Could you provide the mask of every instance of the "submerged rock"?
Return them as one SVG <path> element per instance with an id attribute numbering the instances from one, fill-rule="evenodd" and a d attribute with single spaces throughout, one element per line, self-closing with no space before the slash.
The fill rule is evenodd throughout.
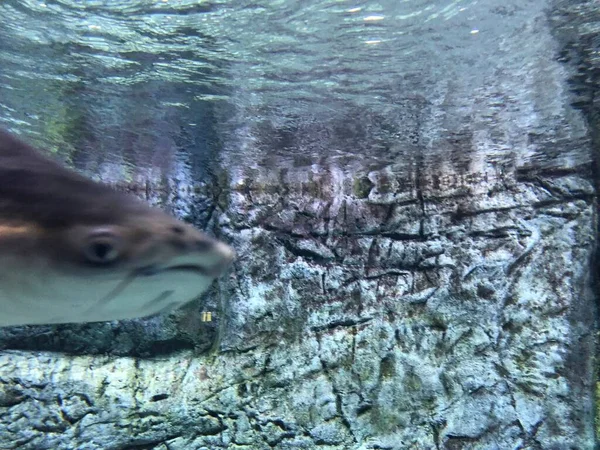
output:
<path id="1" fill-rule="evenodd" d="M 540 171 L 533 182 L 510 179 L 511 191 L 500 189 L 494 182 L 472 184 L 470 197 L 453 194 L 449 184 L 446 197 L 430 197 L 424 184 L 422 201 L 397 205 L 379 205 L 345 191 L 340 198 L 311 199 L 287 190 L 286 201 L 296 206 L 286 224 L 293 229 L 308 208 L 322 212 L 313 215 L 304 233 L 293 232 L 276 218 L 290 209 L 274 211 L 268 198 L 252 193 L 253 201 L 234 191 L 230 214 L 224 213 L 222 230 L 241 254 L 231 279 L 221 281 L 222 297 L 228 298 L 221 352 L 209 357 L 188 350 L 145 358 L 6 351 L 0 355 L 5 423 L 0 439 L 1 446 L 24 448 L 126 448 L 132 446 L 179 448 L 313 448 L 318 445 L 333 448 L 397 448 L 515 448 L 536 441 L 542 448 L 585 447 L 592 434 L 591 372 L 590 355 L 593 350 L 593 304 L 589 268 L 594 246 L 594 193 L 582 172 L 556 177 Z M 422 224 L 420 234 L 405 233 L 399 225 L 389 225 L 394 216 Z M 572 186 L 574 193 L 546 190 L 548 183 Z M 246 217 L 263 217 L 255 221 L 232 221 L 244 208 Z M 326 235 L 311 233 L 328 223 Z"/>

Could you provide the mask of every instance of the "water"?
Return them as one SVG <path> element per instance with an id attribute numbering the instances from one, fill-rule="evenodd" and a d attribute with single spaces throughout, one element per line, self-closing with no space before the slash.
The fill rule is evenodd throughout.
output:
<path id="1" fill-rule="evenodd" d="M 66 352 L 72 356 L 0 352 L 0 380 L 18 394 L 0 394 L 0 442 L 23 442 L 26 448 L 142 448 L 165 449 L 246 448 L 417 449 L 484 449 L 593 448 L 595 303 L 592 287 L 597 212 L 594 174 L 599 21 L 593 0 L 382 0 L 378 1 L 310 0 L 235 1 L 147 0 L 0 1 L 0 123 L 95 179 L 125 184 L 231 243 L 239 254 L 233 273 L 221 280 L 201 305 L 219 324 L 206 324 L 195 304 L 179 315 L 132 322 L 0 331 L 1 348 Z M 209 359 L 204 352 L 210 348 L 220 350 Z"/>
<path id="2" fill-rule="evenodd" d="M 184 136 L 194 135 L 201 167 L 224 150 L 234 159 L 249 159 L 248 166 L 270 164 L 275 155 L 298 166 L 337 161 L 341 167 L 399 165 L 418 156 L 439 165 L 446 159 L 461 166 L 469 164 L 464 152 L 478 152 L 482 133 L 493 135 L 494 146 L 485 149 L 484 166 L 549 158 L 537 154 L 539 147 L 520 138 L 539 129 L 544 134 L 564 100 L 555 92 L 564 76 L 559 65 L 534 67 L 556 44 L 529 19 L 542 15 L 547 3 L 538 1 L 356 1 L 224 1 L 208 2 L 186 1 L 5 1 L 1 3 L 0 116 L 3 123 L 25 132 L 40 133 L 40 144 L 69 132 L 80 142 L 66 152 L 93 172 L 108 161 L 121 164 L 130 160 L 132 168 L 161 165 L 168 169 L 177 149 L 189 143 Z M 585 157 L 568 148 L 559 156 L 570 165 L 585 163 Z M 128 149 L 113 146 L 102 137 L 108 134 L 129 142 Z M 250 140 L 259 153 L 250 158 L 248 150 L 240 151 Z M 459 151 L 447 140 L 461 142 Z M 523 93 L 522 82 L 533 86 Z M 177 134 L 179 143 L 168 139 Z"/>

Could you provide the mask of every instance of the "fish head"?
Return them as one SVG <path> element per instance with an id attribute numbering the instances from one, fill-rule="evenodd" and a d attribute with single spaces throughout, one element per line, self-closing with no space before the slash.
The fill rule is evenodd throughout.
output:
<path id="1" fill-rule="evenodd" d="M 81 224 L 76 223 L 64 228 L 46 231 L 45 237 L 38 242 L 42 245 L 38 254 L 43 254 L 57 268 L 71 271 L 75 274 L 104 277 L 108 274 L 126 274 L 137 277 L 151 277 L 159 273 L 172 272 L 188 272 L 200 277 L 213 279 L 223 273 L 233 259 L 233 250 L 228 246 L 210 237 L 191 226 L 158 211 L 138 207 L 123 214 L 123 219 L 115 223 Z"/>
<path id="2" fill-rule="evenodd" d="M 54 162 L 49 160 L 34 170 L 33 166 L 20 172 L 25 178 L 35 172 L 28 184 L 17 187 L 5 185 L 2 180 L 3 171 L 2 158 L 0 153 L 0 326 L 34 324 L 97 322 L 145 317 L 178 307 L 198 297 L 210 287 L 214 280 L 225 272 L 235 258 L 233 249 L 190 225 L 129 195 L 92 181 L 66 169 L 53 166 Z M 4 181 L 12 174 L 4 164 Z"/>

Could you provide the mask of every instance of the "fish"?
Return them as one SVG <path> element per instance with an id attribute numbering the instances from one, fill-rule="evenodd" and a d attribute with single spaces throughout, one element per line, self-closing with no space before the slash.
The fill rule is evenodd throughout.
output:
<path id="1" fill-rule="evenodd" d="M 93 180 L 61 164 L 55 159 L 5 130 L 0 129 L 0 327 L 10 326 L 98 322 L 142 318 L 173 310 L 197 298 L 211 287 L 214 280 L 226 272 L 236 257 L 232 247 L 134 196 Z"/>

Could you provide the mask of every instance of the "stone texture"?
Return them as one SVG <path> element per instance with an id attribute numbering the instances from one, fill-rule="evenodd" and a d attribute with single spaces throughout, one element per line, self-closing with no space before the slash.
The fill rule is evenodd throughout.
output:
<path id="1" fill-rule="evenodd" d="M 309 197 L 286 190 L 285 202 L 269 192 L 267 180 L 260 180 L 263 193 L 231 189 L 231 214 L 221 216 L 221 227 L 240 253 L 232 278 L 219 283 L 229 302 L 221 354 L 211 357 L 184 351 L 153 358 L 137 358 L 87 355 L 67 357 L 58 354 L 5 351 L 0 357 L 2 426 L 0 446 L 8 448 L 54 449 L 195 448 L 499 448 L 591 448 L 591 362 L 593 317 L 590 313 L 589 266 L 594 244 L 594 189 L 577 173 L 556 177 L 539 173 L 534 177 L 508 180 L 511 190 L 500 189 L 495 183 L 471 185 L 469 196 L 446 187 L 447 195 L 413 200 L 380 204 L 354 196 L 350 182 L 334 196 Z M 325 176 L 318 189 L 331 192 L 339 180 Z M 374 181 L 372 194 L 383 187 Z"/>

